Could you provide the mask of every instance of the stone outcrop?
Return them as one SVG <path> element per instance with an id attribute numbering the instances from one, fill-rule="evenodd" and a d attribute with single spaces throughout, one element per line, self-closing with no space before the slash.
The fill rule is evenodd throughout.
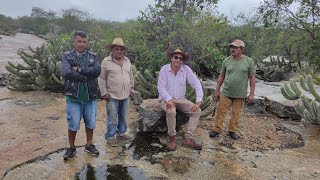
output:
<path id="1" fill-rule="evenodd" d="M 143 100 L 142 104 L 140 105 L 138 109 L 139 115 L 138 127 L 138 131 L 145 132 L 165 132 L 167 131 L 166 120 L 166 116 L 165 112 L 161 109 L 159 101 L 159 99 L 146 99 L 148 100 Z M 178 129 L 189 120 L 189 116 L 186 114 L 179 111 L 177 111 L 177 123 L 176 125 L 177 129 Z"/>

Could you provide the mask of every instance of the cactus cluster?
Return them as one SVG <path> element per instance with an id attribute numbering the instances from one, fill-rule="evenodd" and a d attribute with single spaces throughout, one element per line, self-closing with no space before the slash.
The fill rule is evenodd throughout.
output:
<path id="1" fill-rule="evenodd" d="M 259 79 L 270 82 L 277 82 L 282 80 L 285 72 L 283 67 L 280 68 L 280 67 L 276 65 L 264 66 L 259 66 L 257 63 L 257 70 L 256 77 Z"/>
<path id="2" fill-rule="evenodd" d="M 300 67 L 298 70 L 298 71 L 300 74 L 301 75 L 302 75 L 305 79 L 307 75 L 311 75 L 314 80 L 314 83 L 318 85 L 320 85 L 320 75 L 315 73 L 315 69 L 314 71 L 310 66 L 307 65 L 303 67 L 303 71 Z"/>
<path id="3" fill-rule="evenodd" d="M 134 75 L 135 87 L 134 85 L 135 91 L 135 104 L 141 104 L 142 100 L 145 99 L 157 98 L 158 97 L 157 86 L 156 88 L 157 81 L 155 77 L 150 73 L 148 69 L 145 70 L 143 74 L 139 71 L 137 69 L 134 65 L 132 65 L 133 75 Z"/>
<path id="4" fill-rule="evenodd" d="M 51 54 L 49 50 L 50 48 L 50 44 L 43 44 L 43 45 L 34 49 L 30 47 L 29 48 L 32 53 L 32 55 L 22 50 L 19 51 L 18 54 L 23 60 L 26 63 L 23 65 L 21 64 L 15 65 L 9 61 L 8 64 L 5 68 L 13 75 L 7 84 L 7 88 L 11 90 L 21 91 L 40 90 L 46 90 L 59 91 L 61 88 L 62 82 L 60 78 L 60 60 L 55 56 L 59 54 L 59 52 L 61 56 L 61 46 L 55 47 L 57 52 Z"/>
<path id="5" fill-rule="evenodd" d="M 158 97 L 158 93 L 156 85 L 157 83 L 158 72 L 156 72 L 156 75 L 152 75 L 148 69 L 146 69 L 143 74 L 141 72 L 137 70 L 135 66 L 132 66 L 135 82 L 135 104 L 141 104 L 142 100 L 145 99 L 156 98 Z M 212 99 L 210 95 L 207 95 L 206 91 L 204 91 L 204 99 L 201 105 L 200 104 L 200 108 L 202 111 L 201 116 L 199 117 L 203 118 L 212 115 L 213 117 L 216 107 L 215 105 L 212 105 Z M 191 87 L 187 86 L 187 89 L 186 98 L 194 102 L 195 102 L 196 98 L 195 95 L 195 91 Z M 205 82 L 201 81 L 202 85 Z"/>
<path id="6" fill-rule="evenodd" d="M 10 62 L 9 61 L 5 68 L 11 73 L 8 77 L 7 84 L 6 84 L 8 89 L 18 91 L 46 90 L 54 92 L 60 92 L 63 87 L 63 82 L 61 77 L 60 66 L 62 54 L 65 51 L 72 50 L 72 45 L 70 40 L 66 40 L 62 37 L 58 37 L 49 40 L 48 42 L 34 49 L 29 46 L 30 53 L 25 52 L 27 51 L 21 50 L 18 53 L 24 62 L 23 64 L 18 64 L 16 65 Z M 102 43 L 97 41 L 91 41 L 88 45 L 93 47 L 93 50 L 97 49 L 100 54 L 104 57 L 105 52 L 102 47 Z"/>
<path id="7" fill-rule="evenodd" d="M 307 75 L 305 79 L 301 74 L 300 79 L 300 86 L 306 91 L 313 95 L 314 99 L 309 99 L 304 95 L 303 95 L 299 89 L 296 84 L 296 82 L 291 79 L 290 78 L 290 83 L 286 82 L 282 88 L 281 86 L 281 92 L 283 96 L 287 99 L 291 100 L 295 100 L 300 98 L 301 102 L 297 103 L 295 106 L 296 111 L 303 117 L 302 121 L 305 125 L 314 124 L 320 125 L 320 108 L 317 102 L 320 103 L 320 97 L 316 90 L 314 86 L 314 80 L 312 76 L 311 75 Z"/>
<path id="8" fill-rule="evenodd" d="M 313 100 L 306 98 L 303 94 L 301 97 L 301 102 L 296 104 L 295 107 L 295 108 L 300 115 L 303 116 L 302 122 L 303 122 L 305 126 L 312 124 L 319 125 L 320 125 L 320 108 L 317 104 L 316 100 L 314 98 Z"/>
<path id="9" fill-rule="evenodd" d="M 9 36 L 14 36 L 15 34 L 15 32 L 6 31 L 0 30 L 0 35 Z"/>
<path id="10" fill-rule="evenodd" d="M 271 61 L 266 61 L 258 60 L 257 65 L 257 71 L 256 76 L 257 78 L 265 81 L 274 82 L 281 81 L 283 78 L 285 73 L 289 72 L 292 70 L 292 66 L 291 61 L 287 62 L 285 61 L 284 57 L 276 56 L 277 57 L 269 56 L 270 60 Z"/>

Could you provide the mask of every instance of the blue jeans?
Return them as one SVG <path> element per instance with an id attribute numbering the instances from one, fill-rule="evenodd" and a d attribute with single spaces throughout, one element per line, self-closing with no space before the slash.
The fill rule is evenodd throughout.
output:
<path id="1" fill-rule="evenodd" d="M 106 102 L 107 119 L 106 122 L 107 131 L 105 135 L 105 139 L 109 139 L 113 138 L 116 134 L 124 134 L 127 130 L 127 125 L 126 121 L 128 112 L 129 100 L 129 98 L 123 99 L 124 100 L 119 100 L 111 98 L 110 100 Z"/>
<path id="2" fill-rule="evenodd" d="M 97 100 L 92 100 L 84 103 L 73 102 L 69 101 L 66 102 L 66 117 L 68 125 L 68 129 L 72 131 L 78 131 L 80 128 L 80 122 L 83 117 L 86 128 L 93 129 L 95 129 L 96 125 L 97 104 Z"/>

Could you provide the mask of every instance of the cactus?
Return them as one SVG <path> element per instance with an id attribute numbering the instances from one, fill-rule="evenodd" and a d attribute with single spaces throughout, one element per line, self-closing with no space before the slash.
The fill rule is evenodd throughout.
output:
<path id="1" fill-rule="evenodd" d="M 284 72 L 284 67 L 280 67 L 276 65 L 265 66 L 261 66 L 258 64 L 257 63 L 257 67 L 258 69 L 256 75 L 257 78 L 262 80 L 270 82 L 274 82 L 281 81 L 283 78 L 285 71 Z"/>
<path id="2" fill-rule="evenodd" d="M 264 64 L 266 66 L 264 67 L 271 66 L 278 66 L 280 68 L 284 67 L 284 69 L 286 72 L 290 72 L 292 68 L 291 60 L 288 61 L 290 62 L 286 62 L 284 57 L 276 56 L 277 57 L 271 56 L 269 56 L 270 60 L 271 61 L 263 61 L 259 59 L 259 62 Z"/>
<path id="3" fill-rule="evenodd" d="M 304 67 L 303 65 L 303 71 L 300 67 L 298 70 L 299 73 L 305 78 L 308 76 L 306 75 L 311 75 L 311 76 L 313 79 L 315 84 L 320 85 L 320 75 L 315 73 L 315 70 L 310 67 L 309 65 L 305 65 Z"/>
<path id="4" fill-rule="evenodd" d="M 5 68 L 11 73 L 15 75 L 10 77 L 15 79 L 7 84 L 8 89 L 13 90 L 21 91 L 40 90 L 44 90 L 59 91 L 61 88 L 61 84 L 59 84 L 52 78 L 52 74 L 55 73 L 55 69 L 51 67 L 58 63 L 52 60 L 51 54 L 44 51 L 47 46 L 48 45 L 44 44 L 39 47 L 33 49 L 29 47 L 30 51 L 34 54 L 28 54 L 22 50 L 19 51 L 18 54 L 24 61 L 26 65 L 19 64 L 15 66 L 14 64 L 10 63 Z"/>
<path id="5" fill-rule="evenodd" d="M 298 111 L 303 117 L 302 121 L 305 126 L 307 126 L 311 124 L 320 125 L 320 109 L 317 105 L 316 101 L 308 99 L 304 96 L 301 97 L 302 102 L 297 104 L 295 107 L 297 109 L 299 109 L 299 111 Z"/>
<path id="6" fill-rule="evenodd" d="M 300 102 L 298 102 L 295 106 L 296 111 L 303 117 L 302 120 L 303 124 L 306 126 L 310 124 L 320 125 L 320 106 L 316 102 L 320 103 L 320 97 L 313 84 L 315 80 L 313 79 L 312 75 L 307 75 L 305 79 L 301 74 L 300 79 L 300 84 L 303 89 L 307 91 L 311 94 L 313 95 L 314 99 L 308 99 L 304 94 L 303 96 L 301 92 L 296 85 L 296 84 L 291 78 L 290 83 L 291 90 L 289 87 L 287 82 L 285 83 L 283 87 L 281 87 L 281 91 L 284 97 L 290 100 L 295 100 L 300 98 Z"/>
<path id="7" fill-rule="evenodd" d="M 63 81 L 61 77 L 60 66 L 63 51 L 72 50 L 71 39 L 66 39 L 62 36 L 60 36 L 49 40 L 46 44 L 43 44 L 39 47 L 34 48 L 28 47 L 31 52 L 32 53 L 28 53 L 22 50 L 18 51 L 18 54 L 22 59 L 25 63 L 23 65 L 21 64 L 15 65 L 10 62 L 9 61 L 5 68 L 12 74 L 6 84 L 8 89 L 18 91 L 44 90 L 48 90 L 54 92 L 58 92 L 62 91 L 63 85 Z M 101 50 L 104 46 L 102 41 L 89 41 L 89 46 L 101 51 L 98 51 L 100 59 L 105 57 L 105 51 Z"/>
<path id="8" fill-rule="evenodd" d="M 270 60 L 271 61 L 263 61 L 259 59 L 258 58 L 257 67 L 256 78 L 266 81 L 273 82 L 281 81 L 283 78 L 285 73 L 287 73 L 291 71 L 292 70 L 292 66 L 291 61 L 287 62 L 285 61 L 284 57 L 276 56 L 277 57 L 269 56 Z"/>
<path id="9" fill-rule="evenodd" d="M 135 81 L 135 91 L 139 92 L 140 93 L 142 98 L 144 99 L 153 98 L 157 98 L 158 96 L 158 94 L 156 84 L 157 84 L 156 79 L 155 77 L 151 75 L 151 74 L 147 69 L 145 70 L 143 76 L 140 71 L 137 70 L 135 66 L 132 66 L 132 70 L 134 75 Z"/>
<path id="10" fill-rule="evenodd" d="M 310 93 L 314 96 L 316 101 L 320 102 L 320 97 L 318 93 L 316 91 L 313 84 L 313 80 L 310 74 L 309 76 L 308 74 L 307 79 L 307 83 Z"/>

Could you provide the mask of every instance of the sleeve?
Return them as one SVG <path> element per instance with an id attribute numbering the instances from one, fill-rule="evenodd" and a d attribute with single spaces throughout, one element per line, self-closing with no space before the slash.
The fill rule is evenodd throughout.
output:
<path id="1" fill-rule="evenodd" d="M 62 77 L 66 80 L 81 81 L 85 81 L 86 79 L 86 77 L 82 75 L 78 72 L 72 71 L 71 69 L 72 67 L 68 60 L 67 56 L 68 54 L 68 52 L 66 52 L 62 54 L 62 58 L 61 71 Z"/>
<path id="2" fill-rule="evenodd" d="M 221 68 L 220 73 L 225 74 L 226 70 L 226 60 L 227 59 L 223 60 Z"/>
<path id="3" fill-rule="evenodd" d="M 134 79 L 133 72 L 133 68 L 130 62 L 130 80 L 131 88 L 131 92 L 134 92 Z"/>
<path id="4" fill-rule="evenodd" d="M 250 58 L 249 65 L 249 72 L 250 74 L 249 75 L 255 74 L 256 73 L 256 69 L 253 59 Z"/>
<path id="5" fill-rule="evenodd" d="M 163 98 L 166 102 L 172 99 L 171 95 L 167 92 L 166 87 L 167 80 L 164 66 L 163 66 L 160 71 L 158 80 L 157 84 L 157 88 L 159 95 L 160 93 L 161 98 Z"/>
<path id="6" fill-rule="evenodd" d="M 107 71 L 106 60 L 104 59 L 101 64 L 101 72 L 98 78 L 98 83 L 100 91 L 102 97 L 108 93 L 107 90 Z"/>
<path id="7" fill-rule="evenodd" d="M 198 78 L 193 72 L 190 67 L 186 65 L 187 77 L 187 81 L 192 88 L 195 89 L 196 95 L 196 102 L 201 102 L 203 99 L 203 90 L 199 79 Z"/>
<path id="8" fill-rule="evenodd" d="M 101 67 L 99 59 L 97 55 L 95 54 L 90 54 L 89 57 L 89 59 L 92 59 L 93 61 L 92 63 L 91 60 L 89 60 L 90 64 L 86 67 L 81 68 L 80 73 L 81 74 L 89 78 L 96 78 L 100 75 L 101 69 Z"/>

